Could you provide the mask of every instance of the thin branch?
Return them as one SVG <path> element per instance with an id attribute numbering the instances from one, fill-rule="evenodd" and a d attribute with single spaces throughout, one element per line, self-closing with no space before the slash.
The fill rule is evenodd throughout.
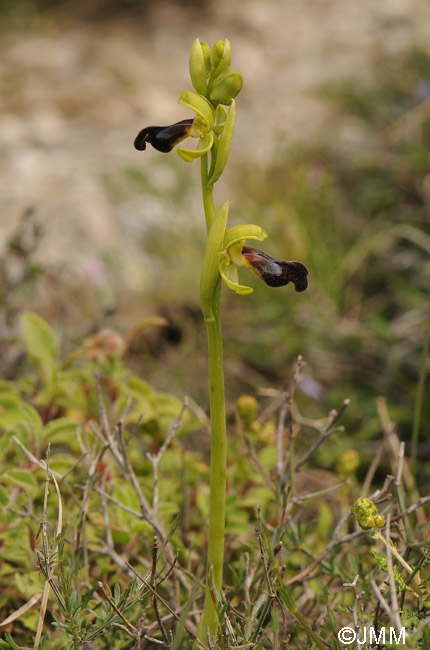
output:
<path id="1" fill-rule="evenodd" d="M 284 391 L 281 394 L 281 405 L 279 410 L 277 427 L 276 438 L 276 449 L 277 453 L 276 468 L 276 472 L 279 488 L 281 490 L 284 482 L 285 462 L 283 444 L 285 421 L 287 415 L 288 407 L 287 403 L 289 398 L 288 392 Z"/>
<path id="2" fill-rule="evenodd" d="M 368 493 L 372 484 L 373 479 L 376 473 L 378 467 L 384 455 L 384 451 L 386 446 L 386 441 L 384 437 L 380 442 L 369 467 L 366 474 L 365 479 L 362 485 L 360 496 L 366 496 Z"/>
<path id="3" fill-rule="evenodd" d="M 156 533 L 164 543 L 166 537 L 165 532 L 155 517 L 148 502 L 141 489 L 135 473 L 129 459 L 127 450 L 124 439 L 123 430 L 123 422 L 119 420 L 116 430 L 119 442 L 122 460 L 122 466 L 125 472 L 127 478 L 131 484 L 137 496 L 141 510 L 142 517 L 152 525 Z"/>
<path id="4" fill-rule="evenodd" d="M 88 547 L 88 551 L 95 554 L 106 556 L 110 557 L 117 565 L 131 577 L 133 576 L 128 569 L 126 563 L 116 551 L 112 548 L 105 544 L 102 548 L 92 547 L 93 546 Z"/>
<path id="5" fill-rule="evenodd" d="M 377 598 L 379 603 L 387 614 L 392 622 L 396 624 L 393 614 L 386 600 L 382 595 L 380 589 L 371 575 L 369 580 L 372 590 Z"/>
<path id="6" fill-rule="evenodd" d="M 364 592 L 358 593 L 357 588 L 357 582 L 359 577 L 360 576 L 356 575 L 352 583 L 344 583 L 343 586 L 352 589 L 354 595 L 354 599 L 352 608 L 350 608 L 352 613 L 354 626 L 356 632 L 356 636 L 355 643 L 357 650 L 361 647 L 360 646 L 358 639 L 359 624 L 357 612 L 358 607 L 358 603 Z"/>
<path id="7" fill-rule="evenodd" d="M 113 600 L 103 582 L 99 580 L 98 584 L 109 603 L 116 613 L 121 619 L 131 634 L 132 638 L 136 638 L 137 634 L 137 630 L 126 618 L 117 606 Z"/>
<path id="8" fill-rule="evenodd" d="M 304 495 L 297 497 L 293 497 L 293 501 L 297 504 L 309 499 L 321 496 L 326 494 L 337 490 L 349 484 L 351 480 L 347 479 L 336 485 L 325 488 L 312 493 L 308 493 Z"/>
<path id="9" fill-rule="evenodd" d="M 59 501 L 59 511 L 57 523 L 57 537 L 61 534 L 62 524 L 62 514 L 61 497 L 57 482 L 51 473 L 49 468 L 50 456 L 50 445 L 48 444 L 45 463 L 46 473 L 42 518 L 41 524 L 44 567 L 40 561 L 41 570 L 46 579 L 43 592 L 39 618 L 35 638 L 34 650 L 38 648 L 41 640 L 47 604 L 49 596 L 49 590 L 51 587 L 55 594 L 59 603 L 64 610 L 65 608 L 65 603 L 53 579 L 53 570 L 50 563 L 50 555 L 48 545 L 47 520 L 47 505 L 49 490 L 49 484 L 51 477 L 53 478 Z"/>
<path id="10" fill-rule="evenodd" d="M 393 616 L 397 630 L 401 631 L 402 625 L 399 613 L 399 606 L 397 598 L 397 592 L 393 566 L 392 551 L 390 543 L 390 530 L 391 516 L 388 512 L 386 521 L 385 532 L 386 546 L 387 552 L 386 556 L 387 560 L 387 569 L 390 587 L 391 603 L 391 607 Z"/>
<path id="11" fill-rule="evenodd" d="M 125 563 L 132 571 L 142 582 L 158 599 L 169 612 L 181 623 L 190 635 L 199 645 L 203 650 L 208 650 L 208 647 L 196 636 L 185 622 L 181 618 L 171 607 L 167 601 L 157 592 L 155 590 L 146 579 L 137 572 L 132 565 L 127 562 Z"/>
<path id="12" fill-rule="evenodd" d="M 17 437 L 13 434 L 12 439 L 21 449 L 27 458 L 34 464 L 45 471 L 46 471 L 47 467 L 46 462 L 38 459 L 29 451 L 26 448 Z M 62 478 L 61 474 L 50 469 L 50 474 L 61 480 Z"/>
<path id="13" fill-rule="evenodd" d="M 7 618 L 0 622 L 0 628 L 8 625 L 17 619 L 23 614 L 27 612 L 30 609 L 39 601 L 43 594 L 37 593 L 32 596 L 24 605 L 19 608 L 14 612 L 7 617 Z"/>
<path id="14" fill-rule="evenodd" d="M 338 420 L 350 403 L 350 399 L 345 399 L 341 406 L 336 410 L 332 410 L 329 414 L 326 425 L 324 429 L 317 440 L 295 465 L 295 469 L 296 471 L 303 465 L 308 462 L 311 457 L 324 441 L 333 434 L 343 430 L 343 427 L 339 427 L 335 429 L 332 428 L 336 421 Z"/>
<path id="15" fill-rule="evenodd" d="M 50 588 L 50 584 L 48 580 L 45 580 L 44 586 L 38 622 L 36 632 L 34 646 L 34 650 L 38 649 L 42 635 L 44 622 L 45 618 L 47 605 L 49 597 Z"/>
<path id="16" fill-rule="evenodd" d="M 250 587 L 251 583 L 250 566 L 250 557 L 248 552 L 245 552 L 244 556 L 245 558 L 245 569 L 244 592 L 244 601 L 245 605 L 249 610 L 250 606 Z"/>
<path id="17" fill-rule="evenodd" d="M 154 515 L 156 516 L 158 511 L 159 490 L 158 487 L 158 468 L 162 457 L 182 423 L 184 413 L 188 406 L 188 400 L 186 396 L 183 401 L 183 405 L 179 414 L 170 427 L 165 440 L 159 450 L 157 454 L 150 454 L 149 451 L 146 455 L 148 459 L 151 463 L 153 468 L 153 500 L 152 507 Z"/>
<path id="18" fill-rule="evenodd" d="M 106 543 L 109 548 L 114 549 L 114 544 L 110 526 L 110 521 L 109 514 L 107 506 L 107 500 L 104 491 L 101 490 L 99 493 L 102 512 L 104 524 Z M 102 478 L 102 484 L 105 488 L 106 480 L 106 471 Z"/>
<path id="19" fill-rule="evenodd" d="M 156 574 L 156 569 L 158 557 L 158 544 L 156 536 L 154 536 L 154 540 L 152 546 L 152 564 L 150 578 L 150 584 L 154 591 L 153 600 L 153 605 L 155 617 L 158 623 L 159 628 L 163 637 L 164 641 L 167 642 L 168 638 L 163 624 L 161 620 L 160 613 L 158 607 L 158 600 L 157 600 L 155 580 Z"/>
<path id="20" fill-rule="evenodd" d="M 126 512 L 135 516 L 139 519 L 144 519 L 142 513 L 135 510 L 127 506 L 114 497 L 107 493 L 97 486 L 94 486 L 94 490 L 101 496 L 114 504 Z"/>
<path id="21" fill-rule="evenodd" d="M 76 545 L 79 549 L 79 537 L 85 523 L 88 510 L 91 493 L 97 471 L 97 467 L 106 451 L 109 447 L 109 443 L 105 443 L 96 455 L 91 458 L 91 462 L 88 469 L 87 476 L 84 484 L 80 517 L 77 528 L 77 537 Z"/>
<path id="22" fill-rule="evenodd" d="M 79 458 L 61 477 L 61 481 L 64 482 L 65 480 L 74 470 L 82 461 L 87 455 L 89 453 L 86 451 L 82 453 L 82 454 Z"/>
<path id="23" fill-rule="evenodd" d="M 243 436 L 248 452 L 248 456 L 252 462 L 254 462 L 265 482 L 271 491 L 276 495 L 276 487 L 275 485 L 266 472 L 258 458 L 256 453 L 251 442 L 245 434 L 242 427 Z"/>

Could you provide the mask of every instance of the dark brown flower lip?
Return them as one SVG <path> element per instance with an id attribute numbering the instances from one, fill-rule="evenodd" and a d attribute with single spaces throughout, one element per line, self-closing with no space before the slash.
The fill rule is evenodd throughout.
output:
<path id="1" fill-rule="evenodd" d="M 165 153 L 169 152 L 182 140 L 190 135 L 191 129 L 193 124 L 194 118 L 189 118 L 168 126 L 150 126 L 146 127 L 139 132 L 134 141 L 134 146 L 137 150 L 142 151 L 146 149 L 146 144 L 149 143 L 157 150 Z"/>
<path id="2" fill-rule="evenodd" d="M 306 290 L 308 286 L 308 281 L 307 277 L 309 272 L 306 266 L 300 262 L 296 261 L 285 261 L 270 256 L 258 249 L 246 246 L 242 247 L 242 254 L 245 265 L 258 275 L 269 287 L 279 287 L 284 286 L 291 282 L 294 284 L 296 292 L 302 292 Z"/>

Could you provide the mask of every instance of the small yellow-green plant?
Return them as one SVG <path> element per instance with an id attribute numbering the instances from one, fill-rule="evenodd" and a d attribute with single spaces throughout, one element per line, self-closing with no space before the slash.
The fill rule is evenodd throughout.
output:
<path id="1" fill-rule="evenodd" d="M 234 130 L 236 109 L 235 98 L 242 88 L 242 74 L 231 68 L 231 50 L 229 40 L 218 41 L 211 50 L 207 43 L 196 39 L 191 48 L 189 62 L 191 80 L 195 90 L 182 92 L 179 102 L 192 110 L 197 115 L 168 126 L 149 126 L 140 131 L 134 143 L 137 150 L 145 150 L 147 142 L 160 152 L 168 152 L 188 136 L 198 138 L 197 149 L 177 148 L 178 155 L 186 162 L 201 160 L 201 186 L 208 238 L 201 272 L 201 306 L 207 330 L 208 346 L 211 431 L 211 463 L 208 550 L 208 575 L 203 616 L 200 625 L 200 635 L 208 629 L 212 636 L 217 630 L 218 618 L 211 591 L 221 592 L 224 548 L 226 464 L 226 434 L 222 336 L 221 323 L 221 297 L 222 281 L 239 295 L 252 293 L 252 288 L 239 283 L 238 268 L 246 267 L 255 273 L 269 286 L 278 287 L 293 283 L 297 292 L 306 290 L 308 270 L 301 262 L 278 260 L 255 248 L 245 245 L 246 240 L 262 241 L 268 236 L 260 226 L 249 224 L 227 228 L 230 201 L 226 201 L 216 211 L 213 194 L 214 185 L 224 172 L 229 155 Z"/>

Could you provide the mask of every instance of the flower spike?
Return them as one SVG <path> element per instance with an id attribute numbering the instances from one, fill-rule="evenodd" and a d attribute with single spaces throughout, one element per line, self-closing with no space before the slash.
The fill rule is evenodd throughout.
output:
<path id="1" fill-rule="evenodd" d="M 169 152 L 180 142 L 191 134 L 194 118 L 188 118 L 169 126 L 152 126 L 146 127 L 139 132 L 134 142 L 134 146 L 137 150 L 142 151 L 146 149 L 146 144 L 149 143 L 157 150 L 165 153 Z"/>

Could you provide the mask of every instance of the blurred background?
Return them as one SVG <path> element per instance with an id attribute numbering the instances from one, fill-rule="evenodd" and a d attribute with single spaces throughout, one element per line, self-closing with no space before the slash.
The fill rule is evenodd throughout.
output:
<path id="1" fill-rule="evenodd" d="M 151 124 L 170 124 L 191 115 L 176 103 L 182 90 L 189 89 L 188 52 L 196 36 L 210 44 L 227 37 L 232 45 L 232 67 L 242 71 L 245 86 L 237 99 L 237 126 L 226 176 L 216 187 L 216 202 L 231 199 L 231 225 L 255 221 L 269 233 L 263 249 L 276 257 L 301 260 L 310 270 L 310 287 L 304 294 L 295 294 L 292 287 L 268 289 L 250 274 L 242 280 L 256 289 L 246 298 L 224 291 L 226 382 L 230 409 L 237 395 L 288 385 L 298 353 L 307 362 L 297 401 L 310 416 L 321 417 L 350 397 L 343 438 L 326 444 L 320 462 L 329 468 L 344 448 L 354 446 L 366 460 L 372 458 L 381 429 L 375 400 L 384 397 L 402 440 L 410 441 L 429 312 L 430 255 L 430 5 L 427 0 L 363 0 L 359 3 L 342 0 L 217 0 L 162 2 L 139 0 L 2 0 L 0 11 L 0 291 L 0 347 L 3 378 L 14 378 L 20 371 L 22 348 L 17 322 L 20 311 L 32 309 L 48 319 L 62 337 L 64 354 L 101 327 L 110 327 L 131 340 L 129 365 L 157 389 L 190 396 L 207 409 L 205 333 L 199 309 L 199 275 L 206 235 L 200 196 L 198 163 L 187 165 L 175 153 L 135 152 L 132 142 L 140 129 Z M 429 455 L 430 400 L 425 400 L 420 426 L 420 456 Z M 155 315 L 163 317 L 165 325 L 139 328 Z"/>

